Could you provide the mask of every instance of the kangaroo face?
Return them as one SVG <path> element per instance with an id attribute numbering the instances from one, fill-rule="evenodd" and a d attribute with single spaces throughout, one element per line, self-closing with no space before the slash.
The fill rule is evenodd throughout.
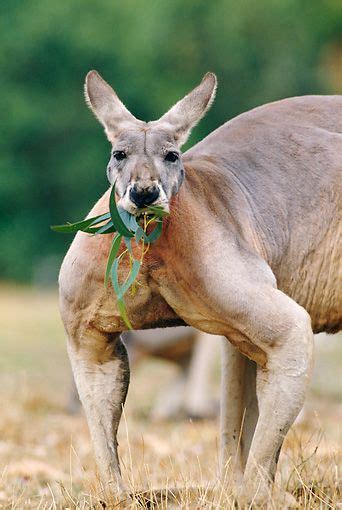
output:
<path id="1" fill-rule="evenodd" d="M 184 178 L 184 171 L 181 153 L 171 130 L 146 125 L 123 131 L 113 140 L 110 160 L 107 167 L 107 175 L 111 184 L 116 183 L 116 187 L 119 197 L 119 204 L 125 209 L 134 215 L 140 209 L 152 205 L 157 205 L 168 211 L 170 198 L 177 192 Z"/>
<path id="2" fill-rule="evenodd" d="M 184 171 L 180 149 L 187 139 L 193 126 L 197 123 L 207 110 L 214 98 L 216 87 L 216 76 L 210 73 L 206 74 L 201 83 L 158 120 L 146 123 L 135 118 L 127 109 L 119 99 L 114 91 L 95 71 L 91 71 L 86 78 L 85 90 L 86 100 L 98 119 L 103 124 L 108 139 L 112 146 L 110 159 L 107 168 L 107 175 L 111 184 L 116 183 L 116 188 L 119 198 L 119 204 L 130 213 L 137 214 L 140 209 L 150 205 L 158 205 L 168 211 L 170 198 L 177 193 L 184 179 Z"/>

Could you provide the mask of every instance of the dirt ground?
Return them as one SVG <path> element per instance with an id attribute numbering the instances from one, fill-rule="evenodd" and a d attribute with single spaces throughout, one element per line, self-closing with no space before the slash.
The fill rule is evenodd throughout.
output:
<path id="1" fill-rule="evenodd" d="M 56 291 L 39 291 L 27 288 L 1 286 L 0 294 L 0 508 L 23 509 L 86 508 L 114 508 L 98 482 L 88 431 L 83 415 L 69 415 L 66 410 L 71 378 L 65 347 L 64 333 L 59 319 Z M 164 488 L 165 498 L 158 503 L 150 503 L 140 500 L 141 508 L 234 508 L 229 486 L 224 487 L 217 482 L 218 460 L 218 420 L 198 422 L 186 421 L 157 423 L 150 420 L 148 416 L 157 389 L 163 389 L 174 375 L 175 368 L 164 362 L 146 359 L 133 373 L 125 413 L 119 432 L 120 453 L 124 477 L 133 492 Z M 305 409 L 300 421 L 290 432 L 281 456 L 276 485 L 278 499 L 286 489 L 295 496 L 300 508 L 315 509 L 338 508 L 341 496 L 339 488 L 341 462 L 342 416 L 342 379 L 340 370 L 342 359 L 342 337 L 317 338 L 317 349 L 315 375 Z M 139 508 L 139 502 L 122 503 L 120 508 Z M 213 394 L 217 394 L 218 372 L 213 379 Z M 285 508 L 279 499 L 270 507 Z"/>

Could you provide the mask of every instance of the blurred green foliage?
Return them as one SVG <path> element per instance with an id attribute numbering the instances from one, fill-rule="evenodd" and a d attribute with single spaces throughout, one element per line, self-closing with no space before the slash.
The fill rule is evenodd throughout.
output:
<path id="1" fill-rule="evenodd" d="M 96 68 L 113 86 L 133 114 L 145 120 L 157 118 L 199 81 L 207 69 L 216 72 L 219 80 L 218 98 L 209 114 L 196 129 L 190 143 L 195 142 L 228 119 L 245 110 L 266 102 L 293 95 L 340 92 L 342 13 L 342 2 L 338 0 L 216 0 L 212 2 L 205 0 L 129 0 L 122 2 L 111 0 L 13 0 L 0 2 L 1 64 L 1 81 L 0 193 L 1 231 L 0 270 L 2 278 L 21 280 L 53 280 L 56 276 L 57 267 L 71 239 L 49 231 L 49 225 L 78 219 L 87 213 L 91 205 L 107 187 L 105 172 L 109 151 L 102 129 L 87 109 L 82 98 L 83 81 L 88 70 Z"/>

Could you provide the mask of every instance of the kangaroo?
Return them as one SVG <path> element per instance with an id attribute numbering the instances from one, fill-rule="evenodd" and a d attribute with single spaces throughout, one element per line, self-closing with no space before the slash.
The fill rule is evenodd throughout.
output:
<path id="1" fill-rule="evenodd" d="M 149 250 L 140 277 L 141 284 L 135 296 L 127 296 L 127 312 L 134 329 L 161 327 L 187 324 L 207 333 L 225 336 L 222 355 L 221 438 L 221 471 L 233 458 L 235 491 L 238 501 L 263 503 L 268 498 L 283 440 L 303 404 L 313 364 L 313 332 L 338 332 L 342 324 L 340 198 L 342 158 L 342 96 L 309 96 L 290 98 L 259 107 L 227 122 L 182 155 L 180 149 L 194 126 L 214 101 L 217 80 L 213 73 L 206 74 L 201 83 L 158 120 L 149 122 L 138 120 L 127 110 L 114 91 L 94 70 L 86 76 L 85 93 L 88 104 L 104 128 L 112 148 L 107 174 L 111 184 L 116 183 L 118 203 L 132 214 L 138 214 L 141 207 L 156 204 L 171 212 L 164 222 L 162 236 Z M 119 335 L 126 329 L 118 311 L 113 288 L 104 288 L 103 279 L 112 236 L 92 236 L 78 232 L 63 262 L 60 274 L 60 308 L 68 338 L 68 350 L 76 383 L 87 419 L 102 482 L 123 493 L 126 489 L 121 477 L 117 449 L 117 431 L 129 383 L 129 366 L 126 352 Z M 91 210 L 91 217 L 108 211 L 109 189 Z"/>

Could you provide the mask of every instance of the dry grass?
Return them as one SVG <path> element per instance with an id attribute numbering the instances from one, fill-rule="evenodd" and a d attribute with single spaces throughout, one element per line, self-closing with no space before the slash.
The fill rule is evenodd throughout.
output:
<path id="1" fill-rule="evenodd" d="M 69 416 L 65 410 L 70 374 L 65 352 L 63 331 L 59 321 L 55 292 L 41 293 L 31 290 L 3 286 L 0 290 L 1 319 L 0 360 L 0 508 L 33 509 L 76 508 L 104 508 L 108 499 L 96 480 L 94 461 L 84 416 Z M 172 367 L 162 363 L 147 361 L 133 375 L 125 415 L 120 431 L 119 438 L 124 478 L 135 491 L 178 487 L 175 499 L 169 491 L 160 504 L 150 503 L 151 508 L 234 508 L 230 490 L 212 482 L 216 479 L 218 463 L 218 427 L 215 421 L 202 422 L 150 423 L 146 415 L 154 395 L 154 388 L 166 384 L 173 372 Z M 338 508 L 338 463 L 341 456 L 342 390 L 337 366 L 342 356 L 342 352 L 336 340 L 331 338 L 320 343 L 315 379 L 303 421 L 292 430 L 287 439 L 280 461 L 277 486 L 294 494 L 301 508 Z M 122 507 L 139 508 L 136 501 L 129 506 L 127 502 Z M 276 502 L 270 507 L 283 508 L 282 503 Z"/>

